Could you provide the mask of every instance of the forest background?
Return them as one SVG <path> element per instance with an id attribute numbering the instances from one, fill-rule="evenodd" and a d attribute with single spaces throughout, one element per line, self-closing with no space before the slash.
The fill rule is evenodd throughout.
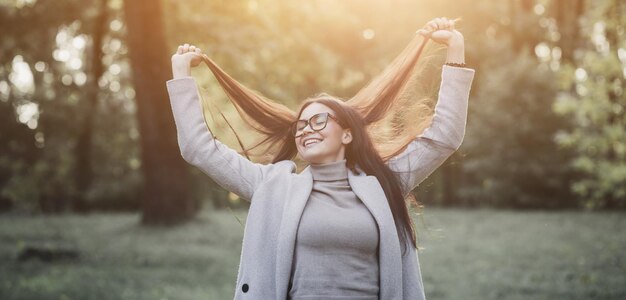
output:
<path id="1" fill-rule="evenodd" d="M 615 222 L 589 235 L 626 240 L 620 229 L 626 200 L 626 3 L 618 0 L 510 0 L 506 1 L 432 0 L 341 0 L 282 1 L 268 0 L 217 1 L 77 0 L 0 0 L 0 209 L 5 239 L 16 244 L 5 249 L 7 257 L 21 253 L 32 244 L 37 250 L 41 241 L 26 238 L 40 220 L 55 220 L 62 232 L 76 217 L 85 222 L 96 219 L 103 227 L 113 221 L 101 216 L 125 216 L 137 221 L 138 228 L 166 225 L 173 229 L 203 218 L 203 214 L 225 214 L 236 217 L 235 227 L 241 229 L 249 203 L 222 189 L 199 170 L 183 161 L 177 144 L 174 123 L 165 84 L 171 77 L 170 57 L 181 43 L 194 43 L 238 81 L 294 108 L 306 97 L 322 91 L 347 98 L 383 70 L 428 20 L 441 16 L 463 18 L 456 26 L 466 38 L 466 63 L 477 71 L 471 91 L 466 135 L 462 147 L 413 192 L 427 211 L 432 208 L 435 216 L 445 216 L 449 209 L 460 216 L 484 209 L 505 212 L 555 213 L 555 220 L 575 220 L 591 214 L 602 220 L 607 212 Z M 236 112 L 205 65 L 192 71 L 205 98 L 219 107 L 229 119 L 236 119 Z M 226 125 L 216 121 L 217 136 L 236 150 L 239 146 Z M 605 253 L 624 272 L 623 251 Z M 234 124 L 243 141 L 250 139 L 243 123 Z M 58 245 L 58 232 L 40 239 Z M 23 295 L 11 279 L 6 290 Z M 435 48 L 431 54 L 442 59 L 445 48 Z M 623 287 L 614 294 L 609 287 L 607 297 L 624 292 Z M 439 73 L 428 78 L 438 83 Z M 227 280 L 225 291 L 230 292 L 231 282 Z M 65 291 L 58 282 L 51 285 Z"/>

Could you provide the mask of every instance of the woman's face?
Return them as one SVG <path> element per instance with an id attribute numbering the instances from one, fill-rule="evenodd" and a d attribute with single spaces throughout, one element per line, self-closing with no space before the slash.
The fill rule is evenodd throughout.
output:
<path id="1" fill-rule="evenodd" d="M 333 162 L 345 159 L 345 145 L 349 144 L 352 140 L 351 134 L 349 129 L 343 129 L 334 118 L 329 117 L 326 126 L 322 130 L 316 131 L 311 128 L 311 124 L 307 124 L 305 128 L 297 134 L 302 134 L 295 138 L 295 142 L 299 153 L 302 158 L 308 162 L 314 164 L 319 164 Z M 323 104 L 315 102 L 307 106 L 301 113 L 298 120 L 310 120 L 311 117 L 319 113 L 329 113 L 336 117 L 335 112 L 327 106 Z"/>

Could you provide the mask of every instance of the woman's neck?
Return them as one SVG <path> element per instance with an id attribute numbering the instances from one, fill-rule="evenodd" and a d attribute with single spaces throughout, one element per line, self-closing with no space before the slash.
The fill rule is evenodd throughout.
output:
<path id="1" fill-rule="evenodd" d="M 348 169 L 346 165 L 346 159 L 336 161 L 327 163 L 321 163 L 315 164 L 311 162 L 310 167 L 314 180 L 321 181 L 329 181 L 342 180 L 348 178 Z"/>

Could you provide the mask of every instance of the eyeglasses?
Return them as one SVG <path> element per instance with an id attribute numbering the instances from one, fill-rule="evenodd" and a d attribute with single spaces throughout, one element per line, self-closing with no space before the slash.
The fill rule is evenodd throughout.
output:
<path id="1" fill-rule="evenodd" d="M 334 120 L 340 124 L 339 120 L 334 116 L 327 112 L 319 113 L 314 115 L 308 120 L 299 120 L 295 121 L 292 127 L 292 132 L 295 137 L 299 137 L 299 136 L 303 135 L 303 131 L 305 127 L 309 124 L 311 129 L 315 131 L 319 131 L 323 130 L 326 126 L 329 118 Z"/>

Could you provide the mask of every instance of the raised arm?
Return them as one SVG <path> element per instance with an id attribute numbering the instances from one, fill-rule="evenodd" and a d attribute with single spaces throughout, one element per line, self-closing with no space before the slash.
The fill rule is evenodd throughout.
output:
<path id="1" fill-rule="evenodd" d="M 400 178 L 403 191 L 405 196 L 432 173 L 451 155 L 459 148 L 463 140 L 465 132 L 467 117 L 469 94 L 475 71 L 469 68 L 444 65 L 442 69 L 440 89 L 432 123 L 423 133 L 415 138 L 402 153 L 388 160 L 387 164 Z M 443 18 L 438 18 L 428 23 L 419 33 L 428 36 L 435 41 L 448 45 L 446 62 L 464 64 L 464 45 L 463 36 L 454 29 L 454 22 Z"/>
<path id="2" fill-rule="evenodd" d="M 405 196 L 433 172 L 451 155 L 459 148 L 464 138 L 467 116 L 469 93 L 474 74 L 474 69 L 443 66 L 441 84 L 432 124 L 420 135 L 415 138 L 402 153 L 390 159 L 387 163 L 390 168 L 399 175 L 402 181 Z"/>
<path id="3" fill-rule="evenodd" d="M 174 78 L 166 82 L 168 92 L 177 130 L 177 138 L 182 157 L 189 163 L 200 169 L 222 187 L 238 195 L 244 199 L 250 201 L 258 185 L 272 172 L 278 169 L 279 163 L 266 165 L 252 162 L 216 139 L 210 134 L 203 117 L 198 89 L 194 78 L 190 76 L 190 66 L 194 63 L 186 60 L 178 52 L 172 58 L 172 63 Z M 292 164 L 283 164 L 286 168 Z M 194 53 L 184 51 L 189 54 Z"/>

